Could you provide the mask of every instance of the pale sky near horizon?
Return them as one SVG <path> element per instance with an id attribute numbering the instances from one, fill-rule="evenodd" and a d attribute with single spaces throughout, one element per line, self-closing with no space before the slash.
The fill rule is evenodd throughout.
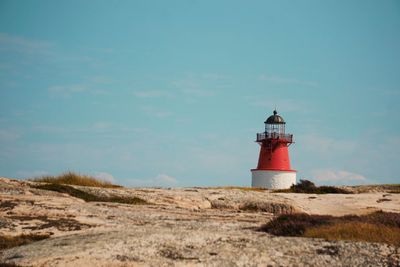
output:
<path id="1" fill-rule="evenodd" d="M 0 176 L 24 178 L 48 174 L 57 174 L 69 170 L 90 174 L 128 186 L 209 186 L 228 185 L 249 186 L 251 182 L 250 169 L 256 167 L 259 147 L 254 141 L 256 133 L 264 131 L 263 123 L 275 107 L 287 123 L 287 132 L 293 133 L 296 143 L 290 146 L 292 167 L 298 171 L 298 178 L 311 180 L 319 184 L 399 183 L 400 137 L 400 1 L 113 1 L 0 1 Z"/>

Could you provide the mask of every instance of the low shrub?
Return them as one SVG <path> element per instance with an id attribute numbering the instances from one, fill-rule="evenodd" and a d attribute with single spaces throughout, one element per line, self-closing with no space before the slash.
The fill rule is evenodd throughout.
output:
<path id="1" fill-rule="evenodd" d="M 287 214 L 281 215 L 264 225 L 259 230 L 264 231 L 274 235 L 281 236 L 302 236 L 307 228 L 328 224 L 330 223 L 329 218 L 330 220 L 331 216 L 317 215 L 312 216 L 304 213 L 298 213 L 296 214 Z"/>
<path id="2" fill-rule="evenodd" d="M 34 185 L 33 187 L 39 189 L 54 191 L 67 194 L 74 197 L 82 199 L 88 202 L 94 202 L 92 201 L 103 202 L 112 202 L 128 204 L 148 204 L 146 200 L 136 197 L 131 197 L 109 196 L 100 196 L 89 193 L 75 188 L 67 185 L 49 183 L 47 184 Z"/>
<path id="3" fill-rule="evenodd" d="M 352 192 L 348 191 L 348 190 L 332 186 L 321 186 L 317 187 L 317 192 L 315 193 L 320 194 L 352 194 Z"/>
<path id="4" fill-rule="evenodd" d="M 272 192 L 281 193 L 300 193 L 319 194 L 351 194 L 353 193 L 349 191 L 344 189 L 332 186 L 317 186 L 312 182 L 308 180 L 299 180 L 301 181 L 297 184 L 293 184 L 289 189 L 285 189 L 275 190 Z"/>
<path id="5" fill-rule="evenodd" d="M 359 217 L 362 219 L 360 220 L 368 223 L 378 224 L 381 224 L 387 226 L 400 228 L 400 213 L 378 211 L 376 212 L 365 215 Z"/>
<path id="6" fill-rule="evenodd" d="M 253 212 L 266 212 L 276 214 L 284 214 L 295 213 L 295 209 L 292 205 L 284 203 L 268 202 L 256 202 L 250 201 L 252 202 L 247 202 L 239 206 L 239 209 L 244 211 Z"/>
<path id="7" fill-rule="evenodd" d="M 50 235 L 40 234 L 23 234 L 16 236 L 0 235 L 0 250 L 6 249 L 31 243 L 37 241 L 43 240 L 44 239 L 49 238 Z"/>
<path id="8" fill-rule="evenodd" d="M 89 186 L 93 187 L 114 188 L 121 188 L 122 186 L 112 184 L 112 183 L 104 181 L 99 180 L 91 176 L 87 175 L 82 175 L 69 171 L 57 176 L 44 176 L 32 179 L 30 180 L 32 181 L 39 182 L 43 182 L 55 184 L 67 184 L 72 185 Z"/>
<path id="9" fill-rule="evenodd" d="M 400 214 L 380 211 L 369 214 L 360 216 L 354 215 L 350 215 L 338 217 L 327 215 L 310 215 L 302 213 L 296 214 L 287 214 L 278 216 L 266 224 L 261 226 L 259 230 L 275 235 L 282 236 L 299 236 L 324 238 L 330 240 L 351 240 L 388 243 L 389 244 L 400 245 Z"/>

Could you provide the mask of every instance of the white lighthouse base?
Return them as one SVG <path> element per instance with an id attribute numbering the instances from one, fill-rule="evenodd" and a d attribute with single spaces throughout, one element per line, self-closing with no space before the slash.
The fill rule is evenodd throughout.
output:
<path id="1" fill-rule="evenodd" d="M 286 189 L 291 187 L 291 185 L 296 184 L 296 171 L 284 171 L 262 170 L 252 170 L 252 187 L 264 188 L 273 189 Z"/>

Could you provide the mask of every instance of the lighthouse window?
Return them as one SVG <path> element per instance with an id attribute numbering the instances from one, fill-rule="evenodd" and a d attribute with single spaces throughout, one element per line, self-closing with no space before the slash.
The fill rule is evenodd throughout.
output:
<path id="1" fill-rule="evenodd" d="M 276 134 L 281 135 L 285 134 L 285 124 L 267 124 L 265 129 L 267 133 L 271 133 L 271 134 L 275 133 Z"/>

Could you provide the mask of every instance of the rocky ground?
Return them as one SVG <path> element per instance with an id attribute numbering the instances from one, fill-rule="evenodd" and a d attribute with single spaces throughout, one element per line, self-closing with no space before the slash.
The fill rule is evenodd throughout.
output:
<path id="1" fill-rule="evenodd" d="M 21 266 L 210 266 L 399 266 L 400 256 L 400 249 L 389 245 L 373 243 L 342 241 L 338 242 L 292 237 L 275 237 L 257 230 L 277 214 L 296 212 L 337 215 L 350 214 L 361 214 L 377 210 L 400 212 L 400 194 L 391 194 L 381 191 L 371 190 L 361 194 L 341 195 L 322 195 L 275 193 L 268 191 L 260 191 L 220 188 L 196 188 L 158 189 L 154 188 L 114 189 L 75 187 L 90 193 L 105 196 L 135 196 L 145 200 L 150 204 L 140 205 L 98 202 L 86 202 L 68 195 L 50 191 L 32 188 L 32 182 L 0 178 L 0 235 L 15 235 L 34 233 L 49 234 L 50 238 L 29 244 L 0 251 L 0 263 L 14 263 Z"/>

